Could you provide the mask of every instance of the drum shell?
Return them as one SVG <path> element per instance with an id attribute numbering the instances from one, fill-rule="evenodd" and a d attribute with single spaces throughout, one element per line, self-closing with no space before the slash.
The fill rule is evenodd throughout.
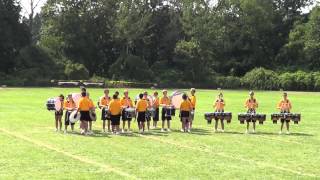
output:
<path id="1" fill-rule="evenodd" d="M 225 113 L 224 114 L 224 119 L 228 122 L 226 123 L 230 123 L 232 119 L 232 113 L 227 112 Z"/>

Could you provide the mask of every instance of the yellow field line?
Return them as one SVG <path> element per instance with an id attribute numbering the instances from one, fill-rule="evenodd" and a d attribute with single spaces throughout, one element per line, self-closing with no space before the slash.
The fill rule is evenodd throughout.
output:
<path id="1" fill-rule="evenodd" d="M 152 140 L 156 140 L 156 141 L 172 145 L 182 148 L 184 148 L 202 152 L 209 153 L 221 156 L 226 158 L 238 160 L 242 161 L 256 164 L 261 166 L 268 167 L 275 169 L 284 171 L 295 174 L 304 176 L 313 177 L 320 177 L 319 175 L 311 174 L 293 170 L 288 167 L 288 168 L 283 167 L 257 161 L 251 159 L 247 159 L 239 157 L 238 157 L 235 155 L 227 155 L 226 153 L 218 152 L 214 152 L 210 150 L 201 148 L 193 147 L 175 142 L 173 141 L 169 141 L 165 140 L 155 137 L 148 136 L 142 135 L 139 134 L 139 136 L 144 138 Z"/>
<path id="2" fill-rule="evenodd" d="M 3 133 L 19 139 L 21 139 L 28 142 L 33 144 L 39 147 L 41 147 L 49 150 L 54 151 L 68 157 L 79 161 L 84 163 L 91 164 L 98 167 L 102 168 L 106 172 L 113 172 L 121 176 L 132 179 L 139 179 L 133 175 L 126 173 L 123 171 L 106 164 L 100 163 L 82 156 L 75 155 L 69 152 L 67 152 L 52 146 L 48 144 L 43 143 L 27 137 L 21 134 L 17 134 L 16 132 L 11 132 L 4 129 L 0 128 L 0 131 Z"/>

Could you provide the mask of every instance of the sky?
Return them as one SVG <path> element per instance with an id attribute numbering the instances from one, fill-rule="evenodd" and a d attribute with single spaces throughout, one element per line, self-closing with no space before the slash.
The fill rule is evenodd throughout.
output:
<path id="1" fill-rule="evenodd" d="M 17 1 L 21 1 L 20 2 L 22 6 L 22 11 L 21 15 L 24 16 L 28 16 L 28 15 L 30 12 L 30 0 L 19 0 Z M 39 2 L 37 8 L 36 6 L 35 12 L 38 13 L 41 11 L 41 7 L 45 4 L 46 0 L 34 0 L 35 3 Z M 305 13 L 306 13 L 310 11 L 313 7 L 314 6 L 310 6 L 303 9 L 304 14 Z M 320 0 L 314 0 L 317 1 L 319 4 L 320 2 Z"/>

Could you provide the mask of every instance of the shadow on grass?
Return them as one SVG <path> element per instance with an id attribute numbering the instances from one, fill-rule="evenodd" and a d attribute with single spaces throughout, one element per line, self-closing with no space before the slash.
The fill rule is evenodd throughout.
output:
<path id="1" fill-rule="evenodd" d="M 252 135 L 263 135 L 276 136 L 280 136 L 279 133 L 265 132 L 257 132 Z M 313 136 L 315 135 L 304 133 L 295 133 L 285 134 L 285 132 L 281 135 L 292 136 Z"/>

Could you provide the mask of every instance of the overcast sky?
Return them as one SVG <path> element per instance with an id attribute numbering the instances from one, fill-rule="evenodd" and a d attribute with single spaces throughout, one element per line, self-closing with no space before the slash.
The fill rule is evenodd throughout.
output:
<path id="1" fill-rule="evenodd" d="M 30 12 L 30 0 L 20 0 L 22 8 L 22 14 L 23 16 L 27 16 Z M 35 3 L 39 2 L 39 3 L 36 9 L 35 10 L 36 13 L 40 12 L 42 6 L 45 4 L 46 0 L 34 0 Z M 305 13 L 310 11 L 311 10 L 313 6 L 311 6 L 306 8 L 302 11 L 304 12 L 305 12 Z M 317 1 L 319 4 L 320 0 L 314 0 Z"/>

